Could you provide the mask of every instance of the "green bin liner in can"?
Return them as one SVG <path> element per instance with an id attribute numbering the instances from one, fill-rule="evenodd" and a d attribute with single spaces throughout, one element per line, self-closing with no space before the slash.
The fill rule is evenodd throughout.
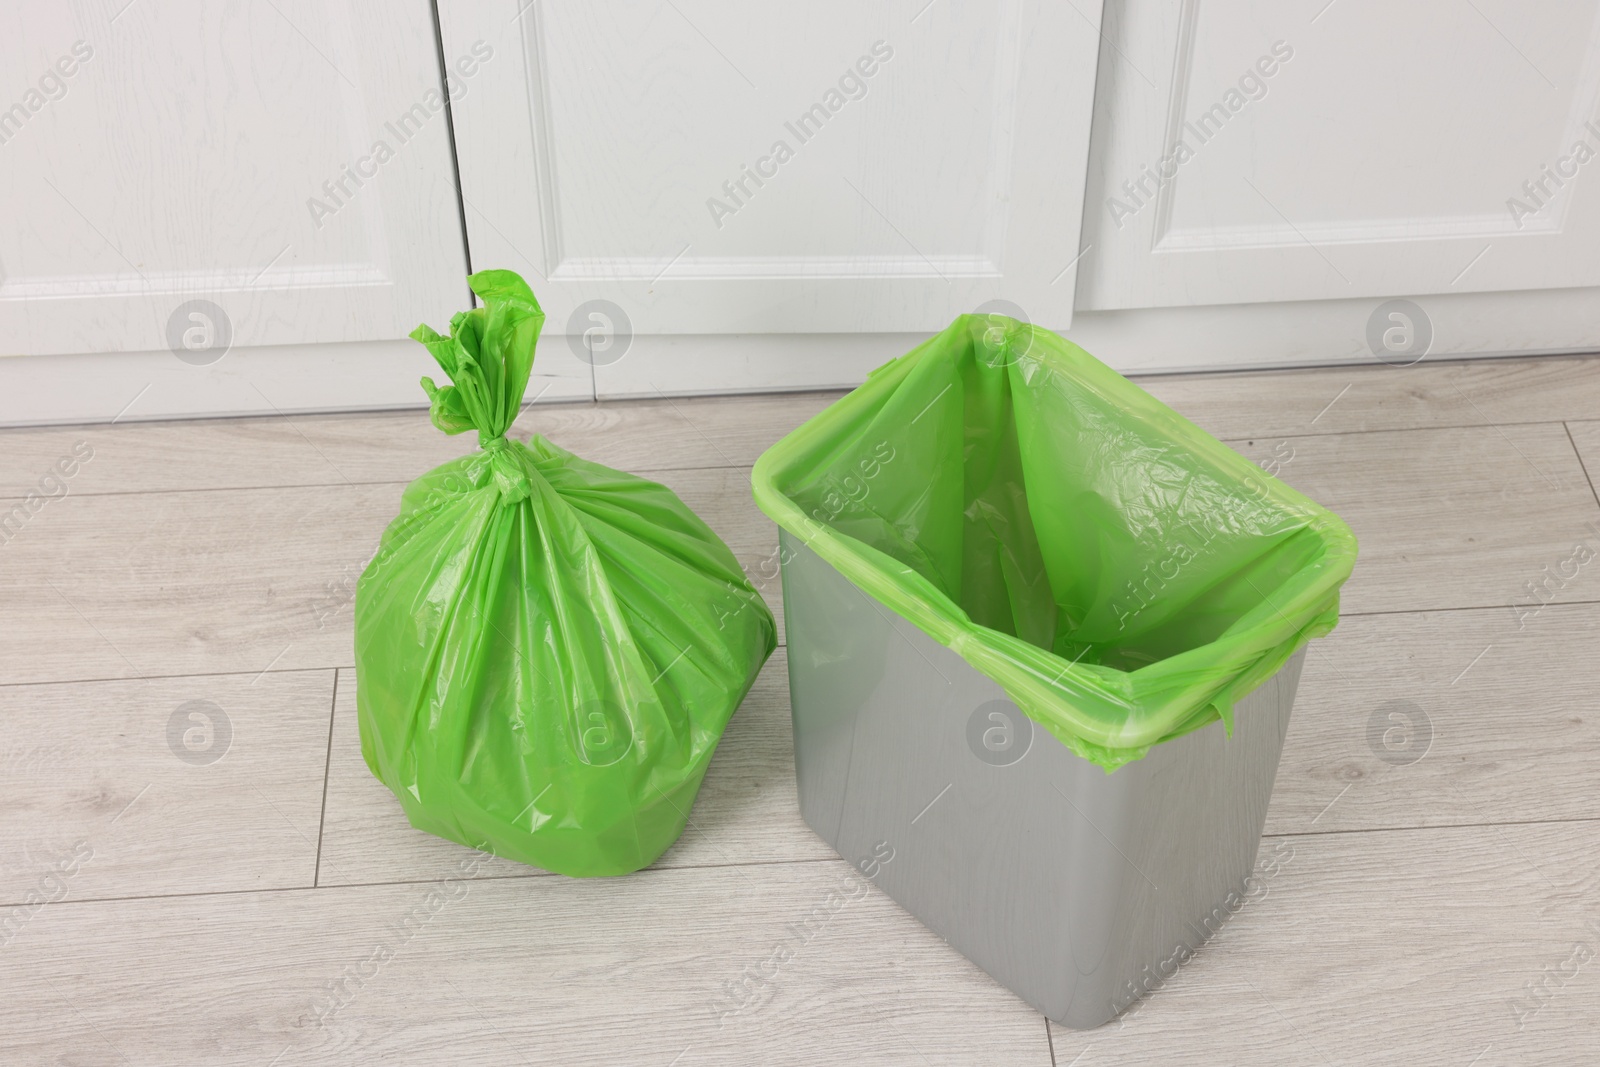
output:
<path id="1" fill-rule="evenodd" d="M 937 336 L 872 373 L 866 382 L 773 446 L 757 461 L 752 478 L 755 501 L 766 514 L 862 590 L 997 682 L 1019 708 L 1080 756 L 1111 770 L 1145 755 L 1152 746 L 1221 719 L 1230 727 L 1233 704 L 1276 673 L 1299 648 L 1336 626 L 1340 590 L 1356 562 L 1356 539 L 1339 517 L 1280 482 L 1072 343 L 1044 329 L 998 315 L 963 315 Z"/>

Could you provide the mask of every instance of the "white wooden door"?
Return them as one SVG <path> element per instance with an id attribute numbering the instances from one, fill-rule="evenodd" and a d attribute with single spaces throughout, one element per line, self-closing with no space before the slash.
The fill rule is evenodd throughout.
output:
<path id="1" fill-rule="evenodd" d="M 0 357 L 0 379 L 0 424 L 384 406 L 421 402 L 417 379 L 431 361 L 405 334 L 423 320 L 441 328 L 471 300 L 432 12 L 428 0 L 159 0 L 13 5 L 0 45 Z M 592 376 L 583 371 L 554 392 L 590 396 Z M 473 78 L 454 74 L 452 91 L 471 91 Z"/>
<path id="2" fill-rule="evenodd" d="M 548 333 L 602 338 L 593 358 L 601 395 L 847 382 L 957 314 L 996 299 L 1011 301 L 1035 321 L 1070 322 L 1098 37 L 1099 4 L 1009 0 L 980 5 L 923 0 L 876 4 L 829 0 L 800 5 L 756 5 L 727 0 L 492 0 L 441 0 L 440 11 L 446 53 L 485 39 L 502 55 L 453 111 L 473 267 L 507 266 L 527 275 L 549 314 Z M 755 365 L 747 338 L 756 334 L 852 335 L 816 345 L 787 340 L 785 371 Z M 635 355 L 616 367 L 605 350 L 616 330 L 632 330 Z M 661 376 L 611 388 L 607 378 L 654 360 Z"/>
<path id="3" fill-rule="evenodd" d="M 1084 239 L 1093 248 L 1078 275 L 1079 308 L 1094 310 L 1361 299 L 1353 314 L 1386 297 L 1600 287 L 1600 4 L 1593 0 L 1410 0 L 1294 0 L 1288 3 L 1113 0 L 1107 6 L 1108 43 L 1101 63 Z M 1551 346 L 1531 318 L 1527 338 L 1500 337 L 1502 351 Z M 1548 301 L 1528 300 L 1525 308 L 1548 317 Z M 1343 338 L 1324 357 L 1342 355 Z"/>
<path id="4" fill-rule="evenodd" d="M 436 322 L 465 301 L 464 258 L 428 0 L 87 3 L 30 5 L 0 37 L 5 79 L 0 117 L 0 264 L 0 327 L 8 350 L 33 354 L 163 349 L 172 312 L 187 300 L 205 299 L 224 309 L 235 346 L 400 338 L 423 316 Z M 208 327 L 183 316 L 176 334 Z"/>

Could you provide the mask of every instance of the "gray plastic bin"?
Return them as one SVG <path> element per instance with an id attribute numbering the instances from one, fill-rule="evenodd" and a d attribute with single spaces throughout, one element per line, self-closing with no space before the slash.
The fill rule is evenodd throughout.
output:
<path id="1" fill-rule="evenodd" d="M 1008 701 L 1002 688 L 913 625 L 864 593 L 787 531 L 782 531 L 781 553 L 799 803 L 806 822 L 847 860 L 862 865 L 880 888 L 962 953 L 1052 1020 L 1074 1028 L 1092 1028 L 1113 1018 L 1142 995 L 1146 982 L 1182 945 L 1194 950 L 1213 931 L 1253 868 L 1304 654 L 1299 650 L 1274 677 L 1236 705 L 1234 736 L 1219 721 L 1165 744 L 1112 774 L 1077 756 Z"/>

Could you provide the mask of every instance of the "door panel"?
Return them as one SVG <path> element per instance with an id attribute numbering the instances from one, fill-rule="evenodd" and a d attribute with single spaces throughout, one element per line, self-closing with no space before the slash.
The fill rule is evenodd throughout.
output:
<path id="1" fill-rule="evenodd" d="M 252 346 L 314 341 L 366 342 L 403 337 L 420 319 L 441 325 L 470 299 L 431 11 L 427 0 L 370 0 L 108 4 L 75 2 L 33 5 L 0 36 L 0 66 L 8 75 L 0 108 L 0 305 L 0 353 L 158 352 L 187 345 L 203 363 L 208 343 Z M 208 301 L 195 319 L 185 307 L 192 300 Z"/>
<path id="2" fill-rule="evenodd" d="M 442 1 L 440 11 L 447 55 L 473 40 L 490 41 L 501 56 L 453 109 L 473 265 L 516 267 L 532 280 L 558 334 L 585 301 L 610 300 L 641 335 L 931 330 L 988 299 L 1003 296 L 1057 326 L 1069 322 L 1098 37 L 1098 4 L 1007 0 L 983 7 L 911 0 L 890 6 L 830 0 L 810 5 L 756 6 L 725 0 L 607 0 L 586 4 Z"/>
<path id="3" fill-rule="evenodd" d="M 1430 0 L 1400 5 L 1371 0 L 1222 3 L 1117 0 L 1108 6 L 1083 241 L 1094 247 L 1079 276 L 1079 308 L 1089 310 L 1594 286 L 1600 282 L 1600 162 L 1600 2 L 1573 0 L 1528 5 L 1509 0 Z"/>

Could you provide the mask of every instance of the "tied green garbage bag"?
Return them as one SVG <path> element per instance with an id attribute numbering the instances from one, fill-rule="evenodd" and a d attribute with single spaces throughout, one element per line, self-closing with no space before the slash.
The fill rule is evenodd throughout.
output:
<path id="1" fill-rule="evenodd" d="M 448 338 L 422 326 L 414 332 L 454 382 L 442 388 L 424 378 L 434 425 L 448 434 L 477 430 L 481 451 L 443 465 L 413 481 L 356 589 L 355 630 L 361 748 L 369 770 L 396 794 L 413 826 L 464 844 L 572 876 L 617 875 L 647 866 L 679 837 L 718 739 L 777 641 L 773 618 L 725 544 L 670 491 L 661 485 L 580 459 L 535 435 L 527 445 L 505 438 L 525 389 L 544 315 L 524 281 L 511 271 L 483 271 L 468 280 L 486 306 L 454 316 Z"/>
<path id="2" fill-rule="evenodd" d="M 1072 344 L 1054 334 L 1002 316 L 962 316 L 940 335 L 874 372 L 867 382 L 772 447 L 756 464 L 752 480 L 757 505 L 857 586 L 959 654 L 1074 752 L 1110 770 L 1146 755 L 1149 747 L 1222 718 L 1231 732 L 1232 704 L 1275 673 L 1300 646 L 1335 627 L 1339 589 L 1355 565 L 1355 538 L 1339 518 L 1279 482 Z"/>

